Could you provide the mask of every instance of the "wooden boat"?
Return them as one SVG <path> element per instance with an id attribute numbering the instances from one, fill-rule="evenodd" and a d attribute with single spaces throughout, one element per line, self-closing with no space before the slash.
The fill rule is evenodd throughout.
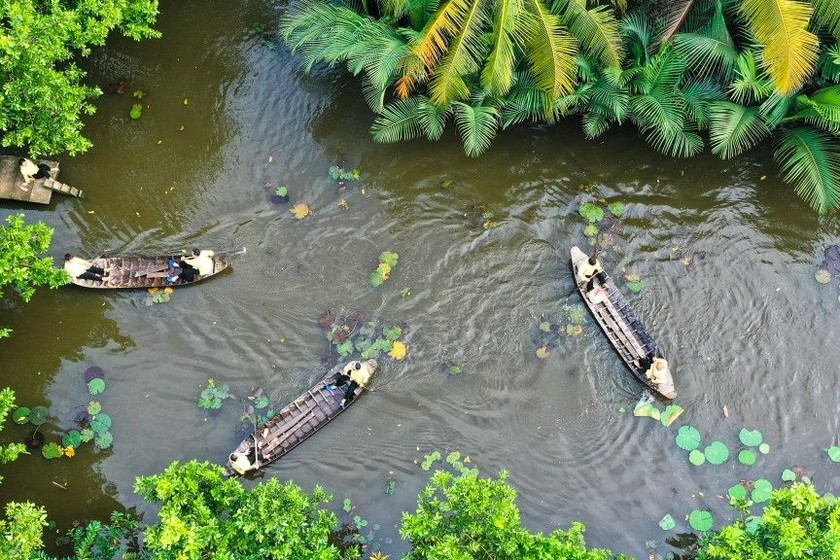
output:
<path id="1" fill-rule="evenodd" d="M 355 398 L 349 401 L 344 408 L 340 406 L 345 389 L 340 387 L 331 391 L 326 388 L 333 381 L 337 370 L 330 372 L 319 381 L 244 439 L 228 458 L 227 475 L 243 474 L 257 470 L 280 458 L 323 427 L 357 401 L 359 396 L 365 389 L 360 386 L 355 389 Z M 361 362 L 362 367 L 366 367 L 371 375 L 376 371 L 378 364 L 374 359 Z"/>
<path id="2" fill-rule="evenodd" d="M 150 257 L 136 256 L 114 257 L 102 257 L 91 260 L 92 265 L 104 269 L 106 275 L 101 282 L 76 278 L 72 280 L 73 284 L 88 288 L 109 289 L 132 288 L 151 288 L 176 287 L 199 282 L 217 274 L 230 266 L 232 256 L 246 252 L 244 248 L 233 251 L 212 254 L 213 267 L 211 273 L 197 276 L 194 280 L 190 281 L 179 279 L 174 282 L 167 281 L 167 276 L 171 275 L 176 276 L 180 273 L 180 267 L 171 272 L 168 265 L 168 261 L 173 258 L 177 261 L 183 256 L 190 256 L 177 253 L 169 255 Z"/>
<path id="3" fill-rule="evenodd" d="M 657 346 L 629 306 L 610 277 L 604 273 L 606 281 L 602 283 L 596 276 L 593 290 L 587 295 L 586 290 L 586 281 L 580 277 L 578 269 L 589 257 L 576 246 L 571 248 L 571 260 L 577 287 L 585 303 L 607 337 L 626 365 L 641 383 L 668 400 L 677 397 L 670 369 L 666 367 L 658 373 L 661 383 L 655 383 L 648 378 L 647 373 L 648 360 L 655 357 L 664 358 L 661 349 Z"/>

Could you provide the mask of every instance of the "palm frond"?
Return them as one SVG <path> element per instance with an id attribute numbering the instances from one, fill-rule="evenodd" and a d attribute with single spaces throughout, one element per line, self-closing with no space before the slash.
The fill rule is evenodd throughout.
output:
<path id="1" fill-rule="evenodd" d="M 469 89 L 464 80 L 464 76 L 478 71 L 480 61 L 484 55 L 485 46 L 482 35 L 481 30 L 486 21 L 486 14 L 483 9 L 483 2 L 477 1 L 470 4 L 461 21 L 461 29 L 457 32 L 449 43 L 446 54 L 433 69 L 430 85 L 430 96 L 433 102 L 440 105 L 447 105 L 456 100 L 463 99 L 469 96 Z"/>
<path id="2" fill-rule="evenodd" d="M 488 149 L 499 127 L 499 111 L 495 106 L 471 105 L 459 101 L 453 104 L 457 126 L 463 142 L 466 154 L 471 157 L 476 157 Z"/>
<path id="3" fill-rule="evenodd" d="M 814 10 L 813 21 L 818 25 L 828 30 L 836 40 L 840 40 L 840 4 L 835 0 L 812 0 L 811 2 Z"/>
<path id="4" fill-rule="evenodd" d="M 745 106 L 726 101 L 718 101 L 710 104 L 709 115 L 709 133 L 712 152 L 724 159 L 728 159 L 741 153 L 751 148 L 761 141 L 770 136 L 772 130 L 761 116 L 757 106 Z"/>
<path id="5" fill-rule="evenodd" d="M 431 140 L 439 140 L 444 130 L 446 122 L 452 111 L 452 107 L 435 105 L 430 99 L 424 96 L 417 96 L 418 102 L 418 113 L 420 117 L 420 125 L 423 132 L 426 137 Z"/>
<path id="6" fill-rule="evenodd" d="M 794 112 L 785 118 L 783 122 L 788 123 L 803 121 L 834 134 L 840 133 L 840 85 L 835 85 L 817 91 L 809 95 L 800 95 L 796 97 L 796 107 Z"/>
<path id="7" fill-rule="evenodd" d="M 741 9 L 749 22 L 752 32 L 763 47 L 763 62 L 780 93 L 788 94 L 800 87 L 813 71 L 819 45 L 817 37 L 808 31 L 807 26 L 813 11 L 809 4 L 795 0 L 742 0 Z"/>
<path id="8" fill-rule="evenodd" d="M 580 3 L 576 0 L 566 0 L 566 5 L 563 11 L 563 20 L 569 28 L 569 33 L 578 40 L 584 50 L 590 57 L 600 60 L 603 65 L 615 67 L 620 66 L 623 56 L 619 24 L 609 8 L 602 6 L 587 10 L 584 3 Z"/>
<path id="9" fill-rule="evenodd" d="M 371 132 L 375 142 L 390 143 L 411 139 L 422 135 L 423 131 L 421 124 L 420 103 L 421 96 L 414 96 L 407 99 L 400 99 L 385 106 L 381 113 L 377 115 L 371 127 Z"/>
<path id="10" fill-rule="evenodd" d="M 638 65 L 646 65 L 649 57 L 648 55 L 655 38 L 655 30 L 652 23 L 646 15 L 641 11 L 635 11 L 625 16 L 621 21 L 621 29 L 622 35 L 629 51 Z"/>
<path id="11" fill-rule="evenodd" d="M 647 94 L 633 96 L 630 101 L 631 118 L 638 127 L 648 142 L 655 148 L 674 157 L 689 157 L 698 153 L 703 149 L 703 140 L 689 125 L 686 120 L 686 108 L 680 97 L 673 92 L 660 89 L 656 89 Z"/>
<path id="12" fill-rule="evenodd" d="M 596 138 L 608 130 L 611 125 L 611 121 L 601 111 L 592 110 L 584 113 L 582 120 L 582 128 L 587 139 L 592 139 Z"/>
<path id="13" fill-rule="evenodd" d="M 669 90 L 675 90 L 686 76 L 687 64 L 678 52 L 670 49 L 653 57 L 640 76 L 634 82 L 639 91 L 644 94 L 650 94 L 654 89 Z"/>
<path id="14" fill-rule="evenodd" d="M 729 92 L 735 102 L 741 104 L 748 104 L 754 101 L 760 101 L 772 93 L 774 88 L 773 82 L 769 80 L 763 70 L 758 68 L 754 52 L 750 49 L 739 54 L 734 71 L 735 79 L 730 83 Z"/>
<path id="15" fill-rule="evenodd" d="M 530 16 L 524 19 L 527 35 L 525 54 L 539 84 L 555 99 L 574 90 L 576 80 L 576 43 L 562 27 L 559 16 L 550 13 L 541 0 L 526 0 L 525 6 Z"/>
<path id="16" fill-rule="evenodd" d="M 817 76 L 823 81 L 831 83 L 836 83 L 840 82 L 840 44 L 832 45 L 822 53 L 817 63 Z"/>
<path id="17" fill-rule="evenodd" d="M 457 36 L 463 28 L 465 17 L 481 4 L 481 0 L 447 0 L 429 20 L 415 43 L 412 47 L 414 52 L 422 59 L 427 68 L 434 68 L 440 59 L 448 52 L 451 39 Z"/>
<path id="18" fill-rule="evenodd" d="M 723 75 L 725 79 L 730 73 L 737 60 L 738 52 L 734 41 L 728 29 L 720 6 L 718 5 L 711 19 L 702 27 L 695 32 L 677 34 L 674 38 L 674 47 L 683 57 L 689 67 L 699 76 L 707 76 L 718 73 Z"/>
<path id="19" fill-rule="evenodd" d="M 528 70 L 515 74 L 515 83 L 505 97 L 501 110 L 503 128 L 529 120 L 535 122 L 542 120 L 549 122 L 554 122 L 554 114 L 552 102 L 552 98 L 544 88 L 540 87 L 533 73 Z"/>
<path id="20" fill-rule="evenodd" d="M 777 91 L 773 91 L 759 106 L 759 112 L 771 127 L 776 127 L 780 125 L 788 115 L 796 103 L 795 96 L 785 96 Z"/>
<path id="21" fill-rule="evenodd" d="M 521 20 L 524 14 L 523 0 L 509 0 L 498 2 L 495 6 L 492 42 L 489 55 L 481 74 L 481 83 L 483 88 L 495 95 L 501 95 L 507 93 L 513 84 L 514 76 L 514 65 L 516 60 L 515 47 L 525 43 L 524 29 Z"/>
<path id="22" fill-rule="evenodd" d="M 678 90 L 685 102 L 686 114 L 687 119 L 693 121 L 699 129 L 704 129 L 708 126 L 709 108 L 711 103 L 715 101 L 720 101 L 726 98 L 725 94 L 716 83 L 710 80 L 694 81 L 684 85 Z"/>
<path id="23" fill-rule="evenodd" d="M 439 8 L 439 0 L 409 0 L 407 10 L 411 27 L 416 30 L 421 30 Z"/>
<path id="24" fill-rule="evenodd" d="M 812 207 L 821 213 L 826 213 L 840 207 L 840 146 L 835 138 L 828 133 L 808 127 L 798 127 L 791 129 L 783 129 L 774 155 L 780 167 L 783 180 L 793 185 L 796 193 Z"/>
<path id="25" fill-rule="evenodd" d="M 665 30 L 661 38 L 661 42 L 667 42 L 671 37 L 675 35 L 680 28 L 695 4 L 696 0 L 675 0 L 668 3 L 667 11 L 664 15 L 665 23 Z"/>

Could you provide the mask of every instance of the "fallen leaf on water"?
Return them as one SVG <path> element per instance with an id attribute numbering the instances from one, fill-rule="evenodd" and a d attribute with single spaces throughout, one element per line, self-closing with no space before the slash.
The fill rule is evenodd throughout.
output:
<path id="1" fill-rule="evenodd" d="M 762 181 L 767 179 L 767 176 L 765 175 L 763 175 L 760 177 L 760 181 L 761 179 Z"/>
<path id="2" fill-rule="evenodd" d="M 349 204 L 347 200 L 345 200 L 347 199 L 342 197 L 339 203 L 339 206 L 343 209 L 345 210 L 349 208 Z"/>
<path id="3" fill-rule="evenodd" d="M 723 412 L 725 417 L 728 418 L 729 416 L 729 414 L 727 405 L 724 405 L 723 408 Z"/>
<path id="4" fill-rule="evenodd" d="M 289 209 L 296 219 L 303 219 L 311 214 L 311 208 L 305 203 L 301 202 L 296 204 Z"/>
<path id="5" fill-rule="evenodd" d="M 140 217 L 140 213 L 139 212 L 135 212 L 135 215 L 138 217 Z"/>
<path id="6" fill-rule="evenodd" d="M 548 358 L 549 354 L 549 350 L 547 346 L 543 345 L 539 346 L 536 350 L 536 354 L 539 359 L 544 360 Z"/>
<path id="7" fill-rule="evenodd" d="M 388 355 L 396 360 L 401 360 L 405 358 L 408 350 L 407 345 L 403 342 L 398 340 L 393 342 L 392 348 Z"/>

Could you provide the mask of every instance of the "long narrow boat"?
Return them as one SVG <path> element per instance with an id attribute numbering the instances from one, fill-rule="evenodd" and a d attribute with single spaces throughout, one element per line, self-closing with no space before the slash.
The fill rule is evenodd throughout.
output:
<path id="1" fill-rule="evenodd" d="M 326 387 L 334 380 L 336 371 L 332 371 L 293 401 L 242 441 L 228 458 L 227 475 L 242 474 L 257 470 L 280 458 L 323 427 L 357 401 L 364 388 L 360 386 L 355 389 L 355 397 L 342 408 L 341 404 L 345 389 L 340 387 L 331 391 Z M 376 360 L 369 360 L 360 363 L 372 376 L 378 366 Z"/>
<path id="2" fill-rule="evenodd" d="M 640 382 L 666 399 L 676 398 L 676 391 L 671 373 L 668 367 L 658 373 L 661 382 L 655 384 L 647 375 L 649 360 L 656 358 L 664 358 L 663 354 L 629 306 L 610 277 L 604 272 L 605 281 L 601 282 L 596 276 L 594 280 L 594 288 L 590 293 L 586 293 L 586 280 L 579 275 L 579 268 L 589 257 L 576 246 L 571 247 L 571 260 L 577 287 L 585 303 L 607 337 L 624 362 Z"/>
<path id="3" fill-rule="evenodd" d="M 176 276 L 180 273 L 180 269 L 170 270 L 167 262 L 171 259 L 178 260 L 184 256 L 191 256 L 177 253 L 169 255 L 146 257 L 142 256 L 102 257 L 91 260 L 92 265 L 104 269 L 105 273 L 103 281 L 87 280 L 76 278 L 72 280 L 73 284 L 87 288 L 106 289 L 134 288 L 175 287 L 199 282 L 217 274 L 230 266 L 232 256 L 246 252 L 244 247 L 233 251 L 215 253 L 211 256 L 212 262 L 212 269 L 209 273 L 197 275 L 194 280 L 190 281 L 179 279 L 174 282 L 169 282 L 166 276 Z"/>

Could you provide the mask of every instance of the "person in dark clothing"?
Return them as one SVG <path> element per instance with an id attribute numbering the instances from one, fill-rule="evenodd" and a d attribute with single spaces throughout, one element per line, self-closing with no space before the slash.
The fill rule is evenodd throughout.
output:
<path id="1" fill-rule="evenodd" d="M 594 281 L 596 277 L 602 285 L 606 282 L 607 277 L 600 263 L 594 255 L 589 257 L 587 263 L 579 268 L 579 271 L 583 279 L 587 281 L 585 290 L 588 294 L 594 287 Z"/>
<path id="2" fill-rule="evenodd" d="M 193 282 L 198 275 L 199 271 L 194 267 L 188 263 L 182 258 L 176 263 L 175 259 L 170 259 L 168 262 L 170 273 L 166 280 L 173 283 L 179 280 L 186 282 Z M 176 275 L 174 275 L 176 268 L 180 268 L 180 272 Z"/>
<path id="3" fill-rule="evenodd" d="M 73 278 L 103 282 L 103 276 L 109 276 L 102 267 L 93 266 L 90 262 L 75 256 L 71 253 L 67 253 L 64 257 L 64 268 L 70 275 Z"/>
<path id="4" fill-rule="evenodd" d="M 335 391 L 338 387 L 347 384 L 347 388 L 342 399 L 339 406 L 343 408 L 355 398 L 355 390 L 360 386 L 365 387 L 373 372 L 361 362 L 356 361 L 347 365 L 343 370 L 336 373 L 333 382 L 325 387 L 331 392 Z"/>

